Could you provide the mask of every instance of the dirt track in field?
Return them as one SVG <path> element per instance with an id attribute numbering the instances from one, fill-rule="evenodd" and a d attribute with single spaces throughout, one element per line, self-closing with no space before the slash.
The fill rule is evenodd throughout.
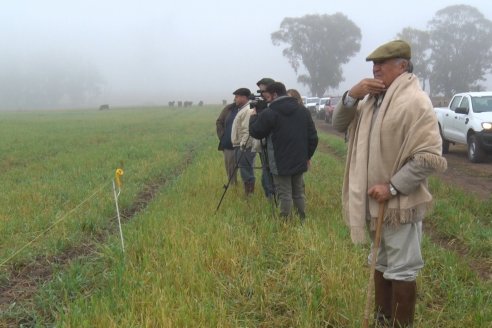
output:
<path id="1" fill-rule="evenodd" d="M 492 155 L 486 162 L 477 164 L 469 162 L 467 158 L 467 149 L 465 145 L 450 145 L 450 152 L 444 156 L 446 157 L 448 164 L 448 170 L 442 174 L 438 175 L 442 180 L 454 186 L 462 189 L 466 192 L 474 193 L 480 198 L 485 200 L 490 198 L 492 194 Z M 319 120 L 316 120 L 316 128 L 325 132 L 343 137 L 343 135 L 334 130 L 331 125 Z"/>

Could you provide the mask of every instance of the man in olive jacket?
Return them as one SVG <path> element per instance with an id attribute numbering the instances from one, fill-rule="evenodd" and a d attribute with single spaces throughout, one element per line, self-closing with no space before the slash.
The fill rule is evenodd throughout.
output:
<path id="1" fill-rule="evenodd" d="M 267 149 L 270 168 L 280 202 L 280 216 L 287 219 L 291 214 L 292 203 L 301 220 L 305 218 L 305 199 L 303 173 L 307 171 L 309 162 L 315 151 L 318 143 L 317 132 L 310 114 L 300 105 L 295 98 L 287 96 L 285 85 L 279 82 L 275 82 L 267 86 L 263 95 L 269 104 L 268 108 L 258 115 L 254 111 L 250 117 L 249 129 L 250 135 L 257 139 L 267 138 Z"/>
<path id="2" fill-rule="evenodd" d="M 225 106 L 216 121 L 216 130 L 219 141 L 218 150 L 223 152 L 224 156 L 224 160 L 225 168 L 228 180 L 230 180 L 230 184 L 233 185 L 237 184 L 237 180 L 236 159 L 234 147 L 233 147 L 231 138 L 232 130 L 232 126 L 235 118 L 238 112 L 238 109 L 235 103 L 232 103 Z"/>

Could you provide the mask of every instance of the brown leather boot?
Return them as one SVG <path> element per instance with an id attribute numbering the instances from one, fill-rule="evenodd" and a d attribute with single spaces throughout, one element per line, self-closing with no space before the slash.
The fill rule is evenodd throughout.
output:
<path id="1" fill-rule="evenodd" d="M 244 182 L 244 185 L 245 195 L 248 196 L 252 195 L 254 192 L 254 182 Z"/>
<path id="2" fill-rule="evenodd" d="M 375 320 L 378 324 L 377 328 L 378 327 L 389 327 L 391 322 L 392 306 L 392 281 L 384 279 L 382 271 L 375 270 L 374 278 L 375 290 Z"/>
<path id="3" fill-rule="evenodd" d="M 250 194 L 253 194 L 254 193 L 255 181 L 253 181 L 249 183 L 249 190 Z"/>
<path id="4" fill-rule="evenodd" d="M 249 187 L 250 189 L 249 184 L 249 182 L 244 182 L 244 187 L 245 195 L 248 196 L 249 194 Z"/>
<path id="5" fill-rule="evenodd" d="M 416 281 L 409 281 L 411 282 L 392 280 L 392 319 L 394 327 L 400 328 L 403 327 L 413 327 L 415 309 L 416 299 Z"/>

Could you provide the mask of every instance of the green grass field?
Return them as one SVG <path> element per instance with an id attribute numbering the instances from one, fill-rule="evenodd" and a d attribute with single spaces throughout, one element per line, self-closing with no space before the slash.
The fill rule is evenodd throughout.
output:
<path id="1" fill-rule="evenodd" d="M 239 186 L 228 191 L 219 211 L 214 213 L 225 182 L 222 153 L 218 152 L 214 124 L 221 108 L 210 106 L 199 108 L 125 108 L 108 111 L 50 111 L 0 114 L 0 178 L 2 185 L 0 200 L 0 263 L 8 260 L 0 270 L 0 326 L 55 327 L 360 327 L 363 315 L 369 271 L 365 263 L 369 247 L 353 247 L 341 215 L 340 193 L 344 166 L 345 145 L 341 139 L 320 133 L 320 146 L 305 177 L 308 219 L 303 226 L 298 222 L 283 223 L 272 217 L 272 208 L 262 196 L 259 184 L 253 197 L 245 199 Z M 434 212 L 428 216 L 440 237 L 460 245 L 468 254 L 448 250 L 426 237 L 423 244 L 425 266 L 418 279 L 418 296 L 415 327 L 492 327 L 492 282 L 479 276 L 470 263 L 492 264 L 492 201 L 480 201 L 433 178 L 430 186 L 436 199 Z M 122 166 L 125 172 L 119 203 L 124 217 L 125 255 L 121 250 L 111 183 L 116 168 Z M 14 284 L 20 277 L 34 277 L 30 285 Z M 49 268 L 42 274 L 31 272 L 43 267 Z M 26 245 L 20 253 L 9 257 Z M 22 294 L 23 287 L 31 292 Z"/>

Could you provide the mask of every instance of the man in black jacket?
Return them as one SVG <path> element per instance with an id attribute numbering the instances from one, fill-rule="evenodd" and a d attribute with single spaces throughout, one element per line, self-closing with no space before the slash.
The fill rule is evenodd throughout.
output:
<path id="1" fill-rule="evenodd" d="M 267 161 L 266 148 L 266 139 L 261 139 L 260 142 L 261 150 L 259 153 L 260 160 L 262 164 L 262 173 L 261 180 L 263 189 L 266 197 L 271 201 L 273 201 L 275 196 L 275 191 L 273 186 L 273 182 L 268 165 Z M 269 85 L 275 82 L 272 78 L 262 78 L 256 83 L 259 89 L 259 93 L 263 98 L 263 94 L 267 87 Z M 260 114 L 262 110 L 267 108 L 267 104 L 265 99 L 262 100 L 257 102 L 258 103 L 254 106 L 257 114 Z"/>
<path id="2" fill-rule="evenodd" d="M 291 215 L 292 202 L 301 219 L 305 219 L 305 199 L 303 173 L 307 171 L 310 160 L 314 153 L 318 143 L 317 132 L 310 114 L 298 102 L 295 98 L 287 96 L 285 85 L 278 81 L 268 85 L 263 95 L 270 105 L 258 116 L 254 111 L 250 119 L 249 128 L 250 135 L 257 139 L 267 138 L 267 148 L 269 163 L 275 186 L 280 202 L 280 216 L 286 218 Z"/>

